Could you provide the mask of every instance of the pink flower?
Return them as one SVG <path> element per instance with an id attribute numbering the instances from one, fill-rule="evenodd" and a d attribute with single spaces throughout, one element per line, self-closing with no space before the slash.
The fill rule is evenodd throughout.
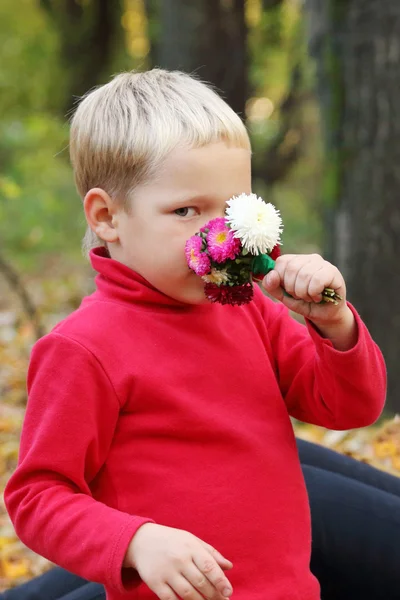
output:
<path id="1" fill-rule="evenodd" d="M 234 260 L 240 252 L 241 248 L 241 243 L 239 239 L 234 237 L 234 233 L 227 225 L 225 218 L 220 217 L 212 220 L 205 226 L 208 228 L 207 238 L 208 250 L 213 261 L 218 263 L 222 263 L 229 259 Z"/>
<path id="2" fill-rule="evenodd" d="M 212 302 L 218 302 L 222 304 L 236 305 L 240 305 L 249 303 L 253 296 L 253 286 L 249 283 L 242 285 L 231 286 L 223 285 L 218 286 L 218 285 L 211 283 L 207 283 L 204 288 L 205 294 L 208 300 Z"/>
<path id="3" fill-rule="evenodd" d="M 198 276 L 203 276 L 209 273 L 211 268 L 211 265 L 209 257 L 206 253 L 202 251 L 203 241 L 201 237 L 194 235 L 186 242 L 185 247 L 185 253 L 189 268 L 193 270 Z"/>

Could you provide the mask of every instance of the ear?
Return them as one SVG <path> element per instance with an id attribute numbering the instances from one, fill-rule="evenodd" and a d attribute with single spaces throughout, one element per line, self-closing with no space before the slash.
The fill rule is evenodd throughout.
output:
<path id="1" fill-rule="evenodd" d="M 88 191 L 83 202 L 85 215 L 88 225 L 96 234 L 99 238 L 106 242 L 112 243 L 118 241 L 119 237 L 115 224 L 115 220 L 116 208 L 110 196 L 105 191 L 100 188 L 93 188 Z"/>

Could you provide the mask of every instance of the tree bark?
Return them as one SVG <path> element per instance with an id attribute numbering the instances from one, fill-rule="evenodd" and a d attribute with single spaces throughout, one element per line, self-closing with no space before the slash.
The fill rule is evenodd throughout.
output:
<path id="1" fill-rule="evenodd" d="M 398 0 L 346 0 L 330 0 L 326 2 L 307 0 L 306 5 L 310 19 L 310 48 L 317 61 L 318 87 L 324 121 L 324 133 L 329 164 L 326 173 L 327 184 L 324 198 L 330 212 L 328 224 L 332 233 L 329 250 L 332 259 L 343 273 L 347 281 L 349 301 L 353 302 L 385 355 L 389 378 L 387 408 L 392 411 L 400 411 L 400 371 L 398 367 L 398 355 L 400 335 L 400 307 L 397 300 L 400 293 L 400 207 L 399 203 L 400 187 L 400 89 L 398 83 L 400 76 L 400 5 Z"/>
<path id="2" fill-rule="evenodd" d="M 32 324 L 36 338 L 37 340 L 46 334 L 37 308 L 17 271 L 15 269 L 9 261 L 0 253 L 0 272 L 4 277 L 21 302 L 21 304 L 26 315 Z"/>
<path id="3" fill-rule="evenodd" d="M 247 67 L 246 30 L 244 10 L 244 0 L 162 0 L 160 14 L 162 26 L 157 54 L 157 66 L 169 69 L 177 69 L 191 73 L 195 72 L 198 76 L 216 86 L 230 106 L 243 118 L 247 93 Z"/>
<path id="4" fill-rule="evenodd" d="M 64 113 L 68 113 L 73 106 L 76 100 L 90 89 L 102 82 L 102 76 L 107 76 L 117 39 L 123 36 L 121 24 L 122 8 L 122 0 L 93 0 L 84 4 L 78 0 L 40 0 L 42 6 L 53 20 L 58 30 L 60 42 L 60 56 L 65 67 L 66 77 L 66 100 L 62 109 Z"/>

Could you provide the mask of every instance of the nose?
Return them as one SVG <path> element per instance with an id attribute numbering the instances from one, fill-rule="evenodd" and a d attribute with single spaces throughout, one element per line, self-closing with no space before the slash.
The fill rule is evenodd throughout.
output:
<path id="1" fill-rule="evenodd" d="M 226 216 L 226 212 L 227 206 L 228 206 L 226 201 L 225 201 L 219 205 L 218 208 L 215 209 L 215 214 L 212 218 L 222 217 L 225 218 Z"/>
<path id="2" fill-rule="evenodd" d="M 226 215 L 226 211 L 227 205 L 226 202 L 219 212 L 219 216 L 224 217 L 225 219 Z"/>
<path id="3" fill-rule="evenodd" d="M 222 210 L 218 210 L 210 212 L 207 216 L 207 217 L 202 224 L 202 228 L 203 227 L 208 224 L 211 220 L 213 220 L 217 218 L 226 218 L 225 209 L 220 209 Z"/>
<path id="4" fill-rule="evenodd" d="M 202 226 L 203 227 L 210 221 L 216 218 L 225 218 L 226 216 L 227 200 L 220 200 L 213 205 L 215 206 L 210 207 L 204 215 Z"/>

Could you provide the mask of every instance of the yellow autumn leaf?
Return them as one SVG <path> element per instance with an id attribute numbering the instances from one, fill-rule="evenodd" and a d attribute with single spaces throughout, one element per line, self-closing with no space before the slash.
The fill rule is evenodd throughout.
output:
<path id="1" fill-rule="evenodd" d="M 386 440 L 388 441 L 374 442 L 373 445 L 375 454 L 379 458 L 384 458 L 396 455 L 397 447 L 396 443 L 392 440 Z"/>
<path id="2" fill-rule="evenodd" d="M 0 566 L 3 576 L 9 579 L 13 579 L 25 576 L 30 573 L 30 564 L 28 560 L 24 558 L 9 557 L 1 560 L 0 562 Z"/>

